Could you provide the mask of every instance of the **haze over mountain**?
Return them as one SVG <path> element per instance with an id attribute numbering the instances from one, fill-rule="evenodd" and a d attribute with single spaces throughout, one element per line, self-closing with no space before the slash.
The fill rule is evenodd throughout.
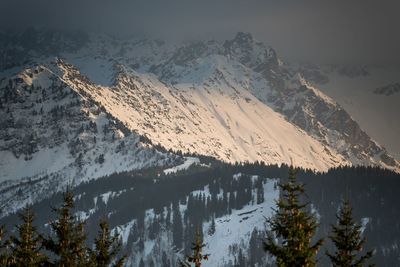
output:
<path id="1" fill-rule="evenodd" d="M 248 2 L 234 1 L 199 1 L 193 2 L 173 1 L 123 1 L 113 2 L 101 0 L 84 2 L 75 0 L 57 2 L 46 0 L 33 1 L 25 0 L 0 2 L 0 29 L 24 29 L 35 26 L 48 27 L 55 29 L 80 29 L 117 34 L 144 34 L 158 35 L 165 39 L 181 40 L 208 38 L 222 40 L 228 39 L 238 31 L 251 32 L 260 40 L 273 46 L 283 58 L 329 64 L 330 63 L 400 65 L 400 56 L 398 50 L 400 39 L 398 35 L 400 19 L 397 13 L 400 3 L 394 0 L 384 0 L 379 2 L 367 0 L 323 2 L 314 0 L 296 3 L 288 1 L 252 1 Z"/>

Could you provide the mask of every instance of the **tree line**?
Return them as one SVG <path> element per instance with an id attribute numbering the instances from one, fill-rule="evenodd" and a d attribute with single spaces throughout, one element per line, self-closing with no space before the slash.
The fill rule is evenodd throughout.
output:
<path id="1" fill-rule="evenodd" d="M 74 216 L 71 211 L 74 205 L 72 193 L 68 191 L 64 196 L 62 206 L 54 210 L 58 217 L 49 223 L 53 236 L 45 236 L 37 233 L 33 223 L 34 215 L 28 207 L 19 214 L 23 224 L 16 227 L 19 236 L 12 235 L 5 241 L 0 240 L 0 266 L 123 266 L 125 258 L 120 256 L 121 245 L 118 236 L 112 235 L 106 221 L 100 220 L 100 230 L 90 248 L 86 246 L 87 239 L 83 228 L 84 223 Z M 294 168 L 288 168 L 290 173 L 288 182 L 279 184 L 281 191 L 281 196 L 277 203 L 274 216 L 268 220 L 269 230 L 264 242 L 252 234 L 251 243 L 258 247 L 264 246 L 267 255 L 272 256 L 278 266 L 314 266 L 318 263 L 316 256 L 321 247 L 323 240 L 319 239 L 312 244 L 318 224 L 315 214 L 311 212 L 309 203 L 305 202 L 305 188 L 303 184 L 297 182 Z M 213 179 L 209 186 L 211 196 L 209 200 L 200 195 L 196 196 L 190 195 L 186 201 L 188 206 L 187 213 L 182 217 L 175 202 L 169 214 L 173 221 L 193 226 L 203 218 L 208 217 L 214 224 L 208 231 L 215 231 L 215 221 L 215 217 L 221 216 L 217 211 L 221 209 L 228 213 L 231 208 L 238 209 L 245 203 L 251 201 L 251 197 L 248 193 L 252 189 L 257 192 L 254 202 L 259 203 L 263 202 L 262 195 L 262 184 L 260 179 L 255 180 L 253 185 L 246 179 L 240 177 L 236 180 L 218 185 Z M 325 251 L 333 266 L 363 266 L 372 255 L 372 250 L 360 255 L 365 240 L 362 236 L 362 227 L 354 221 L 349 201 L 344 200 L 337 216 L 337 223 L 333 225 L 329 238 L 335 246 L 335 250 Z M 182 227 L 174 223 L 171 227 L 174 234 L 173 240 L 176 247 L 181 247 L 183 236 L 194 236 L 195 227 Z M 237 192 L 235 201 L 228 199 L 235 194 L 223 195 L 219 200 L 213 197 L 219 190 L 219 186 L 233 189 Z M 254 266 L 251 259 L 247 259 L 243 253 L 237 262 L 237 266 Z M 154 233 L 158 232 L 158 224 L 154 219 L 150 227 Z M 0 238 L 5 236 L 3 229 L 0 230 Z M 192 259 L 200 253 L 191 254 Z M 183 229 L 189 229 L 187 233 L 182 233 Z M 200 237 L 203 233 L 201 228 Z M 252 257 L 250 253 L 247 257 Z"/>

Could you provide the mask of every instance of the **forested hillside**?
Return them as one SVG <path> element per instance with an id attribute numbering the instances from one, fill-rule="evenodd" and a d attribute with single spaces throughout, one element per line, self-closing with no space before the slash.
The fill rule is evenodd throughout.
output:
<path id="1" fill-rule="evenodd" d="M 288 174 L 288 166 L 267 166 L 263 164 L 226 164 L 203 157 L 201 164 L 193 165 L 187 170 L 166 175 L 160 169 L 154 168 L 136 172 L 122 172 L 80 185 L 74 189 L 76 208 L 76 214 L 86 221 L 86 227 L 89 233 L 88 242 L 92 240 L 97 231 L 98 220 L 105 216 L 108 220 L 111 228 L 119 232 L 123 246 L 123 252 L 128 255 L 127 264 L 139 265 L 141 261 L 147 266 L 175 266 L 176 262 L 189 252 L 197 228 L 201 229 L 201 233 L 206 243 L 205 251 L 211 253 L 210 258 L 203 266 L 253 266 L 257 263 L 264 265 L 271 262 L 262 248 L 262 241 L 265 236 L 265 218 L 271 215 L 274 199 L 278 199 L 277 184 L 278 180 L 285 181 Z M 324 173 L 315 173 L 311 171 L 299 169 L 297 173 L 298 179 L 306 184 L 306 192 L 320 224 L 316 237 L 327 237 L 331 224 L 336 222 L 336 212 L 343 197 L 347 197 L 354 208 L 355 219 L 363 225 L 363 234 L 367 237 L 366 249 L 375 249 L 373 261 L 382 266 L 395 266 L 400 264 L 398 257 L 398 246 L 400 239 L 399 223 L 395 220 L 400 217 L 396 191 L 400 183 L 400 175 L 379 168 L 347 167 L 334 169 Z M 49 232 L 48 223 L 55 216 L 49 212 L 50 207 L 61 201 L 60 193 L 34 205 L 33 209 L 37 216 L 36 223 L 41 231 Z M 318 256 L 320 266 L 328 263 L 324 251 L 332 245 L 327 239 Z M 1 222 L 10 227 L 17 222 L 15 215 L 2 218 Z"/>

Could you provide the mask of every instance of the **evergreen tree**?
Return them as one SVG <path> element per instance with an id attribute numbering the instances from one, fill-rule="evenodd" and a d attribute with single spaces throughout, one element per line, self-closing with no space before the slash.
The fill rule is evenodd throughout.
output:
<path id="1" fill-rule="evenodd" d="M 236 266 L 239 267 L 244 267 L 246 264 L 245 255 L 244 257 L 242 248 L 239 248 L 238 256 L 237 257 L 236 262 Z"/>
<path id="2" fill-rule="evenodd" d="M 99 267 L 107 267 L 111 266 L 116 267 L 121 267 L 124 263 L 125 257 L 119 258 L 121 259 L 116 259 L 117 256 L 121 249 L 121 244 L 119 241 L 119 237 L 116 232 L 112 237 L 108 224 L 105 220 L 101 220 L 99 226 L 100 224 L 100 229 L 97 236 L 94 241 L 95 249 L 91 253 L 92 266 Z"/>
<path id="3" fill-rule="evenodd" d="M 277 209 L 274 209 L 275 215 L 266 221 L 270 227 L 267 238 L 264 242 L 264 249 L 276 258 L 276 262 L 278 266 L 316 266 L 316 261 L 315 257 L 319 249 L 322 244 L 322 240 L 318 240 L 315 244 L 312 244 L 312 239 L 316 231 L 318 225 L 315 217 L 307 212 L 308 203 L 302 203 L 300 198 L 304 196 L 304 184 L 297 183 L 295 170 L 291 166 L 289 174 L 289 181 L 286 183 L 280 183 L 279 186 L 281 190 L 281 196 L 277 203 Z M 279 241 L 274 241 L 276 237 Z"/>
<path id="4" fill-rule="evenodd" d="M 344 200 L 337 216 L 337 224 L 332 226 L 332 233 L 329 237 L 335 245 L 336 250 L 333 254 L 326 252 L 327 255 L 330 259 L 334 267 L 361 267 L 368 259 L 372 257 L 373 253 L 372 251 L 368 251 L 363 256 L 359 256 L 360 250 L 361 252 L 366 239 L 362 236 L 361 229 L 361 225 L 355 222 L 352 216 L 352 209 L 348 200 Z"/>
<path id="5" fill-rule="evenodd" d="M 231 214 L 233 209 L 235 209 L 236 205 L 236 199 L 235 195 L 233 191 L 231 191 L 229 195 L 228 208 L 228 213 Z"/>
<path id="6" fill-rule="evenodd" d="M 44 245 L 46 249 L 52 252 L 56 255 L 55 265 L 62 267 L 75 267 L 86 266 L 90 263 L 88 250 L 85 245 L 86 236 L 84 232 L 84 222 L 79 221 L 72 213 L 72 210 L 74 206 L 73 201 L 73 195 L 68 189 L 64 196 L 64 201 L 61 207 L 53 210 L 58 214 L 58 219 L 50 223 L 56 237 L 54 240 L 51 236 L 43 241 Z"/>
<path id="7" fill-rule="evenodd" d="M 171 267 L 170 260 L 169 260 L 167 255 L 165 251 L 163 251 L 162 258 L 162 267 Z"/>
<path id="8" fill-rule="evenodd" d="M 210 236 L 214 234 L 216 232 L 215 217 L 216 216 L 212 215 L 211 223 L 209 228 L 208 233 Z"/>
<path id="9" fill-rule="evenodd" d="M 0 266 L 10 266 L 11 261 L 12 259 L 9 254 L 8 249 L 8 242 L 5 242 L 3 241 L 5 232 L 3 226 L 0 226 Z"/>
<path id="10" fill-rule="evenodd" d="M 260 204 L 264 202 L 264 187 L 262 182 L 261 180 L 261 184 L 258 188 L 257 186 L 256 192 L 257 200 L 257 204 Z"/>
<path id="11" fill-rule="evenodd" d="M 160 227 L 160 222 L 157 216 L 154 216 L 153 220 L 152 221 L 149 226 L 149 237 L 152 241 L 153 240 L 156 238 L 160 231 L 161 225 Z"/>
<path id="12" fill-rule="evenodd" d="M 174 245 L 178 248 L 180 248 L 182 247 L 183 237 L 183 226 L 181 213 L 179 209 L 179 203 L 175 202 L 173 206 L 173 223 L 172 227 L 173 235 L 173 241 Z"/>
<path id="13" fill-rule="evenodd" d="M 201 267 L 201 264 L 202 260 L 208 260 L 209 254 L 202 254 L 202 250 L 205 245 L 201 237 L 199 229 L 198 228 L 196 235 L 196 239 L 194 243 L 192 243 L 192 255 L 186 257 L 185 261 L 179 263 L 183 267 L 190 267 L 192 262 L 193 263 L 195 267 Z"/>
<path id="14" fill-rule="evenodd" d="M 171 205 L 169 205 L 171 204 L 167 205 L 167 213 L 165 221 L 166 223 L 166 227 L 169 228 L 171 224 Z"/>
<path id="15" fill-rule="evenodd" d="M 105 154 L 100 154 L 98 159 L 98 163 L 101 164 L 103 164 L 105 162 L 104 155 Z"/>
<path id="16" fill-rule="evenodd" d="M 145 266 L 143 258 L 142 257 L 139 263 L 139 267 L 144 267 Z"/>
<path id="17" fill-rule="evenodd" d="M 34 215 L 30 208 L 26 207 L 23 211 L 19 216 L 23 222 L 21 226 L 16 226 L 20 237 L 11 236 L 10 239 L 12 254 L 11 253 L 12 262 L 11 266 L 31 267 L 36 266 L 45 266 L 48 264 L 48 260 L 46 256 L 41 252 L 42 244 L 42 239 L 36 231 L 36 227 L 33 226 Z"/>
<path id="18" fill-rule="evenodd" d="M 264 261 L 265 263 L 265 254 L 263 249 L 263 245 L 260 241 L 262 237 L 263 232 L 259 231 L 258 231 L 256 227 L 252 232 L 251 235 L 249 242 L 248 256 L 248 260 L 249 266 L 262 266 L 262 262 Z"/>

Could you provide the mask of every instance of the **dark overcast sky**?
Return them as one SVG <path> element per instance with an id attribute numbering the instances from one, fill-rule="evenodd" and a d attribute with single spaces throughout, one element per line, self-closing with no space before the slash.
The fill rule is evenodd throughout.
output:
<path id="1" fill-rule="evenodd" d="M 375 63 L 382 64 L 400 64 L 400 1 L 367 0 L 297 1 L 247 1 L 223 0 L 183 1 L 159 0 L 127 1 L 53 0 L 49 1 L 33 0 L 0 0 L 0 27 L 4 29 L 24 28 L 31 26 L 44 26 L 52 28 L 74 28 L 121 33 L 141 33 L 161 35 L 171 38 L 214 38 L 221 39 L 230 38 L 238 31 L 252 32 L 256 38 L 271 45 L 285 58 L 325 62 Z"/>

